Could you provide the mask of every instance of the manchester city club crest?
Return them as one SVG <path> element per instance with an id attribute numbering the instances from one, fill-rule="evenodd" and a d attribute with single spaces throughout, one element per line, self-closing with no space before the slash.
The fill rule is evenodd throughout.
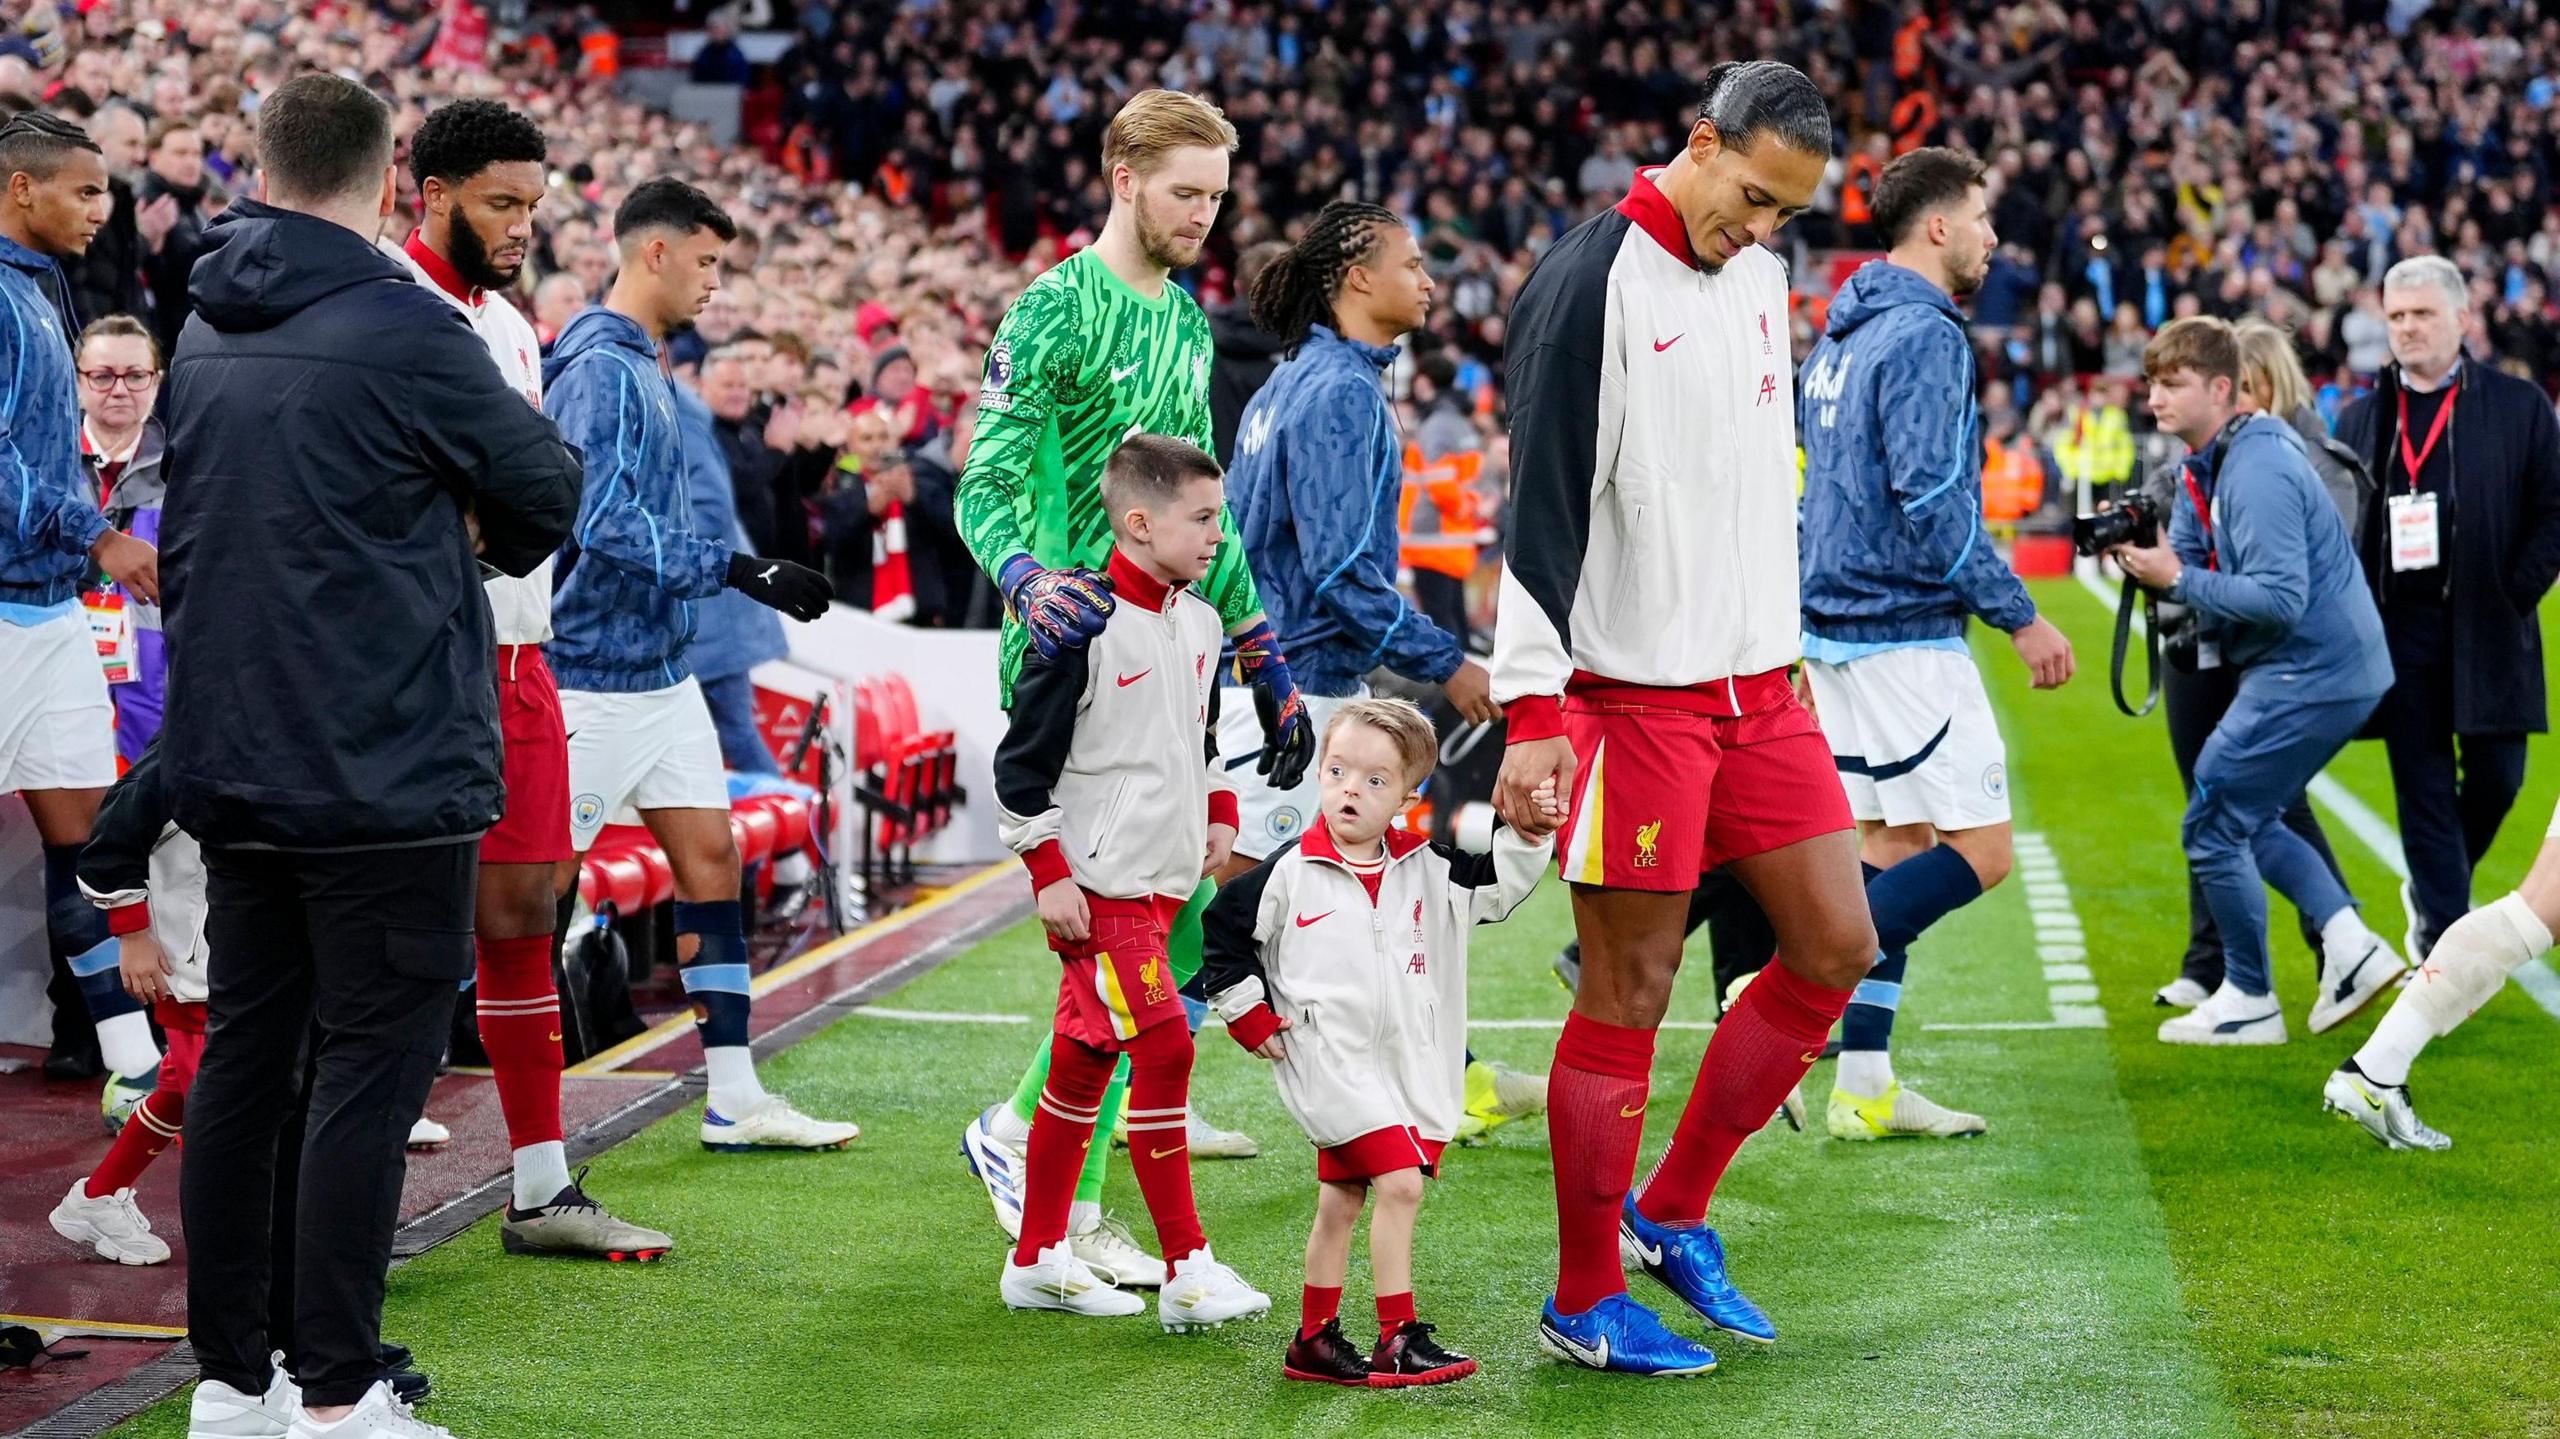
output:
<path id="1" fill-rule="evenodd" d="M 1295 806 L 1281 806 L 1270 814 L 1267 827 L 1274 840 L 1286 840 L 1295 836 L 1303 827 L 1305 815 Z"/>
<path id="2" fill-rule="evenodd" d="M 576 796 L 573 801 L 573 814 L 576 827 L 589 828 L 596 826 L 601 818 L 601 803 L 600 796 L 590 793 Z"/>

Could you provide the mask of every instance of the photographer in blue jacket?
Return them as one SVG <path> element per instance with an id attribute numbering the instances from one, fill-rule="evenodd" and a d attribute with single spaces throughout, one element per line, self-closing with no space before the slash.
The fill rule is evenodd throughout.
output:
<path id="1" fill-rule="evenodd" d="M 2363 725 L 2394 678 L 2380 619 L 2348 541 L 2344 522 L 2321 486 L 2298 436 L 2279 417 L 2238 412 L 2241 355 L 2235 331 L 2220 319 L 2192 317 L 2165 325 L 2144 352 L 2144 370 L 2157 423 L 2189 444 L 2165 544 L 2123 545 L 2110 552 L 2132 579 L 2199 614 L 2195 666 L 2237 671 L 2237 695 L 2199 754 L 2182 831 L 2186 852 L 2225 943 L 2226 971 L 2223 985 L 2192 1011 L 2161 1024 L 2163 1042 L 2214 1045 L 2283 1044 L 2288 1034 L 2269 976 L 2264 879 L 2320 924 L 2325 953 L 2309 1028 L 2325 1033 L 2383 993 L 2406 965 L 2362 920 L 2353 898 L 2312 847 L 2281 823 L 2281 813 Z"/>

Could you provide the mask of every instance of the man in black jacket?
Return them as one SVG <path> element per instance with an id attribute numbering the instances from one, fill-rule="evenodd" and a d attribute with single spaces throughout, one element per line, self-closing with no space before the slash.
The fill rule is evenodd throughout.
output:
<path id="1" fill-rule="evenodd" d="M 203 843 L 209 872 L 210 1036 L 191 1103 L 182 1207 L 191 1253 L 190 1334 L 202 1370 L 194 1428 L 253 1434 L 278 1417 L 370 1435 L 398 1403 L 376 1380 L 380 1309 L 405 1166 L 402 1143 L 427 1098 L 460 981 L 472 975 L 476 843 L 503 803 L 492 620 L 475 560 L 520 577 L 559 547 L 577 513 L 581 467 L 552 424 L 511 392 L 459 313 L 374 246 L 395 199 L 390 108 L 357 84 L 314 73 L 281 86 L 261 107 L 258 146 L 268 203 L 239 202 L 214 229 L 167 382 L 166 628 L 173 662 L 163 737 L 173 820 Z M 301 1113 L 308 1036 L 307 1134 L 297 1154 L 279 1152 L 278 1135 Z M 292 1296 L 269 1321 L 270 1276 L 291 1275 Z M 270 1341 L 283 1349 L 301 1392 L 269 1366 Z"/>
<path id="2" fill-rule="evenodd" d="M 1215 457 L 1232 463 L 1236 430 L 1243 411 L 1273 372 L 1286 342 L 1253 324 L 1248 298 L 1268 263 L 1288 248 L 1278 241 L 1265 241 L 1248 248 L 1237 261 L 1233 300 L 1207 310 L 1215 356 L 1209 385 Z"/>
<path id="3" fill-rule="evenodd" d="M 81 326 L 116 313 L 151 321 L 151 297 L 144 283 L 145 259 L 176 223 L 180 203 L 172 196 L 158 197 L 146 216 L 139 208 L 133 182 L 144 166 L 147 129 L 140 115 L 124 101 L 114 101 L 100 108 L 84 126 L 108 160 L 113 208 L 108 221 L 82 256 L 64 263 Z"/>
<path id="4" fill-rule="evenodd" d="M 2432 256 L 2406 259 L 2386 273 L 2383 296 L 2395 366 L 2385 371 L 2376 390 L 2341 414 L 2337 437 L 2365 457 L 2380 491 L 2361 525 L 2361 558 L 2379 600 L 2398 681 L 2367 728 L 2386 742 L 2411 881 L 2403 893 L 2411 924 L 2407 957 L 2419 962 L 2446 927 L 2470 911 L 2472 870 L 2491 844 L 2524 780 L 2527 735 L 2548 728 L 2538 604 L 2560 571 L 2560 423 L 2538 387 L 2460 356 L 2469 299 L 2462 275 L 2450 261 Z"/>

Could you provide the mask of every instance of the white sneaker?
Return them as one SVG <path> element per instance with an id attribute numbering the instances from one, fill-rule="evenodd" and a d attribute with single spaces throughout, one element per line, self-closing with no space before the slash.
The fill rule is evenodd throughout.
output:
<path id="1" fill-rule="evenodd" d="M 2321 967 L 2318 994 L 2309 1015 L 2308 1028 L 2312 1034 L 2322 1034 L 2349 1020 L 2389 989 L 2393 981 L 2409 967 L 2378 935 L 2363 950 L 2349 955 L 2331 951 Z"/>
<path id="2" fill-rule="evenodd" d="M 2182 975 L 2155 992 L 2154 1001 L 2156 1006 L 2192 1009 L 2209 997 L 2209 992 L 2196 980 Z"/>
<path id="3" fill-rule="evenodd" d="M 1068 1237 L 1072 1254 L 1107 1282 L 1126 1289 L 1161 1289 L 1167 1276 L 1164 1260 L 1148 1253 L 1137 1243 L 1126 1223 L 1105 1213 L 1091 1226 Z"/>
<path id="4" fill-rule="evenodd" d="M 1160 1323 L 1167 1332 L 1178 1333 L 1221 1327 L 1228 1322 L 1261 1317 L 1269 1312 L 1270 1297 L 1250 1286 L 1205 1247 L 1173 1265 L 1172 1276 L 1160 1293 L 1157 1306 Z"/>
<path id="5" fill-rule="evenodd" d="M 413 1125 L 406 1139 L 406 1147 L 413 1151 L 430 1151 L 442 1148 L 451 1141 L 451 1132 L 447 1127 L 429 1117 L 422 1115 Z"/>
<path id="6" fill-rule="evenodd" d="M 262 1395 L 247 1395 L 218 1380 L 201 1380 L 191 1397 L 187 1433 L 188 1439 L 284 1439 L 299 1411 L 300 1391 L 279 1363 L 275 1365 L 268 1390 Z"/>
<path id="7" fill-rule="evenodd" d="M 139 1266 L 166 1263 L 171 1253 L 168 1244 L 152 1233 L 148 1220 L 140 1211 L 129 1187 L 93 1199 L 85 1195 L 86 1178 L 76 1180 L 62 1201 L 51 1212 L 48 1219 L 55 1231 L 70 1241 L 90 1247 L 101 1257 L 122 1264 Z"/>
<path id="8" fill-rule="evenodd" d="M 450 1430 L 417 1418 L 411 1408 L 396 1397 L 387 1383 L 378 1381 L 359 1400 L 353 1412 L 338 1421 L 325 1425 L 311 1419 L 297 1402 L 293 1424 L 284 1433 L 287 1439 L 455 1439 Z"/>
<path id="9" fill-rule="evenodd" d="M 2343 1067 L 2331 1073 L 2323 1088 L 2323 1110 L 2356 1122 L 2387 1149 L 2442 1151 L 2452 1147 L 2452 1139 L 2428 1126 L 2415 1115 L 2405 1086 L 2380 1085 L 2358 1072 Z"/>
<path id="10" fill-rule="evenodd" d="M 1187 1116 L 1186 1142 L 1194 1160 L 1242 1159 L 1258 1157 L 1259 1144 L 1250 1136 L 1239 1131 L 1223 1130 L 1203 1119 L 1194 1109 Z"/>
<path id="11" fill-rule="evenodd" d="M 1147 1306 L 1141 1297 L 1110 1285 L 1074 1253 L 1068 1244 L 1062 1243 L 1043 1248 L 1033 1266 L 1017 1266 L 1008 1252 L 1000 1279 L 1000 1296 L 1009 1310 L 1053 1310 L 1094 1317 L 1124 1317 L 1142 1313 Z"/>
<path id="12" fill-rule="evenodd" d="M 1792 1130 L 1799 1133 L 1805 1130 L 1808 1118 L 1808 1107 L 1803 1092 L 1801 1083 L 1797 1083 L 1781 1103 L 1780 1112 Z"/>
<path id="13" fill-rule="evenodd" d="M 996 1221 L 1010 1239 L 1019 1241 L 1022 1219 L 1023 1186 L 1026 1176 L 1023 1153 L 992 1134 L 988 1119 L 1009 1102 L 1001 1101 L 973 1119 L 964 1131 L 961 1152 L 973 1173 L 982 1181 L 995 1212 Z"/>
<path id="14" fill-rule="evenodd" d="M 2274 993 L 2254 997 L 2235 989 L 2228 980 L 2193 1010 L 2161 1023 L 2157 1035 L 2163 1043 L 2224 1046 L 2285 1044 L 2288 1037 L 2281 1010 Z"/>
<path id="15" fill-rule="evenodd" d="M 747 1152 L 757 1150 L 841 1150 L 859 1137 L 859 1127 L 851 1122 L 820 1121 L 800 1113 L 779 1094 L 768 1094 L 756 1105 L 735 1116 L 725 1116 L 707 1105 L 700 1131 L 702 1147 L 717 1152 Z"/>

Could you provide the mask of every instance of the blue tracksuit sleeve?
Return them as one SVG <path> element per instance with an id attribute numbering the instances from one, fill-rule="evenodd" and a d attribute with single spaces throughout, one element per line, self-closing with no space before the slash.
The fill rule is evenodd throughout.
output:
<path id="1" fill-rule="evenodd" d="M 2226 462 L 2216 497 L 2221 514 L 2217 533 L 2219 568 L 2205 569 L 2200 529 L 2192 518 L 2192 506 L 2181 506 L 2181 521 L 2189 542 L 2177 544 L 2183 570 L 2169 597 L 2211 614 L 2249 625 L 2289 631 L 2303 618 L 2311 590 L 2308 557 L 2309 516 L 2305 505 L 2315 494 L 2328 503 L 2307 472 L 2299 478 L 2278 473 L 2235 474 L 2236 467 Z"/>
<path id="2" fill-rule="evenodd" d="M 1399 539 L 1395 517 L 1401 489 L 1401 447 L 1391 418 L 1373 383 L 1333 383 L 1313 399 L 1306 420 L 1284 431 L 1288 500 L 1305 574 L 1315 582 L 1315 595 L 1351 642 L 1368 648 L 1367 668 L 1382 664 L 1406 678 L 1439 684 L 1454 674 L 1464 658 L 1454 637 L 1415 609 L 1398 589 Z"/>
<path id="3" fill-rule="evenodd" d="M 18 303 L 10 302 L 7 320 L 0 323 L 0 375 L 7 378 L 0 402 L 0 507 L 0 532 L 7 536 L 6 554 L 18 557 L 48 550 L 77 555 L 87 554 L 108 527 L 96 504 L 87 496 L 77 456 L 36 452 L 26 448 L 33 408 L 45 402 L 28 392 L 39 373 L 30 346 L 53 341 L 29 325 Z"/>
<path id="4" fill-rule="evenodd" d="M 1879 375 L 1875 406 L 1888 484 L 1922 555 L 1970 611 L 1998 630 L 2011 633 L 2031 622 L 2038 612 L 2026 589 L 1984 533 L 1972 359 L 1955 324 L 1933 315 L 1912 339 L 1908 356 L 1899 356 Z"/>
<path id="5" fill-rule="evenodd" d="M 567 441 L 583 455 L 587 474 L 574 540 L 583 558 L 604 561 L 682 599 L 706 599 L 722 591 L 732 551 L 725 545 L 696 534 L 682 516 L 688 505 L 679 459 L 662 474 L 652 472 L 644 425 L 674 423 L 671 409 L 663 421 L 652 414 L 658 401 L 643 390 L 630 365 L 611 355 L 593 354 L 563 371 L 545 396 L 544 405 Z M 679 443 L 670 437 L 658 449 L 676 455 Z"/>

